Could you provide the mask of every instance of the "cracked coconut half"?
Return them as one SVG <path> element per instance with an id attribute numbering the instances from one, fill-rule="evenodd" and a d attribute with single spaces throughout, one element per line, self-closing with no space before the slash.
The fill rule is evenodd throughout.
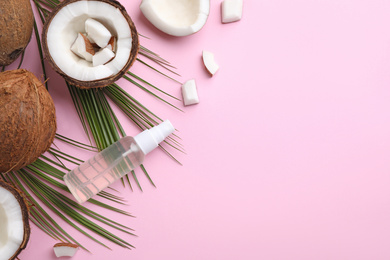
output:
<path id="1" fill-rule="evenodd" d="M 110 0 L 68 0 L 62 2 L 56 9 L 52 11 L 45 24 L 43 30 L 43 47 L 46 57 L 53 68 L 71 84 L 84 88 L 104 87 L 114 82 L 123 76 L 135 61 L 139 48 L 138 35 L 134 24 L 123 6 L 116 1 Z"/>
<path id="2" fill-rule="evenodd" d="M 201 30 L 206 23 L 210 12 L 210 0 L 142 0 L 140 8 L 145 17 L 157 28 L 163 32 L 173 36 L 185 36 L 193 34 Z"/>
<path id="3" fill-rule="evenodd" d="M 29 239 L 30 233 L 28 214 L 28 207 L 22 195 L 11 185 L 0 180 L 0 252 L 0 259 L 15 259 L 23 249 L 25 249 Z"/>

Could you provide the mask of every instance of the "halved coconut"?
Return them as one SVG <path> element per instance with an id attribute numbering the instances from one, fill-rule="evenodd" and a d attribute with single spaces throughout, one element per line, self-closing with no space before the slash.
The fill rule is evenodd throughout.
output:
<path id="1" fill-rule="evenodd" d="M 11 185 L 0 180 L 0 259 L 15 259 L 26 246 L 28 242 L 30 234 L 30 230 L 27 205 L 24 199 L 18 191 Z"/>
<path id="2" fill-rule="evenodd" d="M 123 76 L 128 70 L 136 59 L 139 47 L 138 33 L 133 22 L 123 6 L 119 2 L 112 0 L 65 0 L 55 9 L 50 14 L 43 28 L 43 47 L 45 55 L 52 67 L 70 83 L 79 87 L 84 88 L 104 87 L 114 82 Z M 97 47 L 96 54 L 101 49 L 108 48 L 112 48 L 111 42 L 111 38 L 114 37 L 115 41 L 114 57 L 104 64 L 94 65 L 91 59 L 79 55 L 72 51 L 72 47 L 80 33 L 85 36 Z M 84 47 L 80 45 L 81 53 Z"/>
<path id="3" fill-rule="evenodd" d="M 142 12 L 149 21 L 158 29 L 170 35 L 177 36 L 186 36 L 198 32 L 205 24 L 209 15 L 210 9 L 210 0 L 143 0 L 140 6 Z"/>

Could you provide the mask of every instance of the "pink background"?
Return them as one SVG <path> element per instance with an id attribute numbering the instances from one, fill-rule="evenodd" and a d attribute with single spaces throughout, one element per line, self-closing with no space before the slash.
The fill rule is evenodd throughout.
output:
<path id="1" fill-rule="evenodd" d="M 240 22 L 221 24 L 220 1 L 212 1 L 210 15 L 205 27 L 195 35 L 181 38 L 170 37 L 153 28 L 138 9 L 140 1 L 122 1 L 140 32 L 152 39 L 141 38 L 141 43 L 166 58 L 178 68 L 182 82 L 192 78 L 196 79 L 200 101 L 197 105 L 185 107 L 180 102 L 171 101 L 186 112 L 178 112 L 123 81 L 119 83 L 164 119 L 169 118 L 180 132 L 187 154 L 173 153 L 184 165 L 178 165 L 160 150 L 148 155 L 145 165 L 158 189 L 151 186 L 139 170 L 138 175 L 144 191 L 137 189 L 133 192 L 117 183 L 113 187 L 120 190 L 131 206 L 122 208 L 133 213 L 137 218 L 123 217 L 117 214 L 107 213 L 112 218 L 135 229 L 138 237 L 121 235 L 136 246 L 136 250 L 126 250 L 107 242 L 113 251 L 103 248 L 74 231 L 61 221 L 64 227 L 93 252 L 89 253 L 80 250 L 73 259 L 122 259 L 145 260 L 163 259 L 210 260 L 262 259 L 267 260 L 323 260 L 328 259 L 379 260 L 390 259 L 390 28 L 390 2 L 381 0 L 329 0 L 325 1 L 305 0 L 245 0 L 243 18 Z M 58 119 L 58 133 L 82 141 L 86 139 L 63 81 L 57 74 L 50 72 L 50 91 L 55 101 Z M 52 247 L 56 242 L 33 225 L 31 238 L 27 248 L 21 255 L 21 259 L 55 259 Z M 179 97 L 181 85 L 165 79 L 137 62 L 131 70 Z M 214 53 L 220 69 L 214 77 L 209 77 L 201 62 L 201 50 L 208 50 Z M 41 75 L 34 39 L 29 46 L 25 67 Z M 91 155 L 57 142 L 61 149 L 85 159 Z M 139 132 L 132 123 L 121 115 L 121 120 L 130 136 Z"/>

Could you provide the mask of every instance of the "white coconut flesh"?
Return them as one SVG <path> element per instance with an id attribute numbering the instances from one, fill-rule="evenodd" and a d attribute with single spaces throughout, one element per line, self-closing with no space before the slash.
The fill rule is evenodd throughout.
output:
<path id="1" fill-rule="evenodd" d="M 62 257 L 64 256 L 73 257 L 77 251 L 79 247 L 77 245 L 69 243 L 59 243 L 55 245 L 54 244 L 53 250 L 54 248 L 54 252 L 57 257 Z"/>
<path id="2" fill-rule="evenodd" d="M 77 1 L 64 6 L 55 16 L 50 23 L 47 33 L 47 44 L 49 52 L 54 62 L 61 71 L 70 77 L 80 81 L 91 81 L 103 79 L 117 74 L 126 64 L 130 56 L 132 45 L 131 29 L 126 19 L 119 9 L 107 3 L 99 1 Z M 72 51 L 72 47 L 80 33 L 87 35 L 91 43 L 95 43 L 104 47 L 113 35 L 115 38 L 115 57 L 104 64 L 93 66 L 92 58 L 84 58 Z M 101 25 L 85 23 L 90 18 L 104 26 L 104 29 L 98 27 Z M 92 35 L 99 35 L 95 38 L 90 37 Z M 89 35 L 85 29 L 89 30 Z M 109 36 L 105 30 L 109 31 Z"/>
<path id="3" fill-rule="evenodd" d="M 203 62 L 206 68 L 211 75 L 213 75 L 219 70 L 219 66 L 216 62 L 213 53 L 208 51 L 203 51 L 202 55 L 203 59 Z"/>
<path id="4" fill-rule="evenodd" d="M 22 211 L 20 204 L 11 192 L 4 188 L 0 186 L 0 259 L 8 259 L 12 257 L 22 244 L 24 237 L 24 225 Z"/>
<path id="5" fill-rule="evenodd" d="M 145 16 L 155 27 L 168 34 L 175 36 L 184 36 L 192 34 L 200 30 L 206 23 L 210 10 L 210 0 L 143 0 L 140 6 L 141 11 Z"/>
<path id="6" fill-rule="evenodd" d="M 72 44 L 71 49 L 73 52 L 74 53 L 80 57 L 88 61 L 92 61 L 92 58 L 95 53 L 94 49 L 91 43 L 86 36 L 80 33 L 79 33 L 74 43 Z"/>

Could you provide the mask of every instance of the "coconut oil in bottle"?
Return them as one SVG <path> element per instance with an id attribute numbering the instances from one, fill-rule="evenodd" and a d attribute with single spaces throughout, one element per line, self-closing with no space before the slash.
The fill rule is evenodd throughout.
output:
<path id="1" fill-rule="evenodd" d="M 86 201 L 93 196 L 107 187 L 114 182 L 130 172 L 140 165 L 143 161 L 146 154 L 150 152 L 157 147 L 159 143 L 163 141 L 167 137 L 174 132 L 174 126 L 167 120 L 160 124 L 150 129 L 142 132 L 133 138 L 129 136 L 124 137 L 97 154 L 93 157 L 65 175 L 64 180 L 69 189 L 73 195 L 80 204 Z"/>

